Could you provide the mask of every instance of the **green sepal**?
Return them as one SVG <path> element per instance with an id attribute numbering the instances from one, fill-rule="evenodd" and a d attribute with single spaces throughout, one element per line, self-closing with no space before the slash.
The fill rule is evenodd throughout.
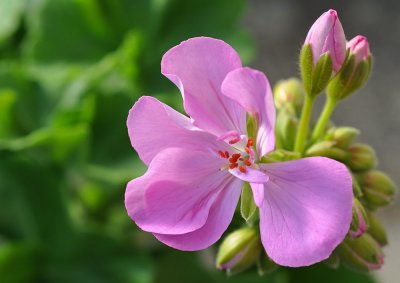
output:
<path id="1" fill-rule="evenodd" d="M 257 207 L 254 201 L 252 191 L 250 186 L 248 182 L 245 182 L 244 187 L 243 185 L 241 196 L 240 211 L 241 215 L 245 221 L 249 224 L 253 224 L 257 217 L 256 210 L 257 212 Z"/>
<path id="2" fill-rule="evenodd" d="M 356 65 L 355 59 L 355 55 L 350 55 L 347 59 L 345 63 L 342 68 L 336 76 L 332 79 L 327 88 L 327 95 L 334 98 L 338 100 L 342 100 L 346 98 L 352 94 L 357 90 L 363 86 L 367 81 L 372 68 L 372 55 L 367 60 L 363 60 Z"/>
<path id="3" fill-rule="evenodd" d="M 300 52 L 300 56 L 299 61 L 301 76 L 303 82 L 304 88 L 308 96 L 311 94 L 312 86 L 313 64 L 313 60 L 312 49 L 310 44 L 305 44 L 302 48 Z"/>
<path id="4" fill-rule="evenodd" d="M 388 237 L 384 226 L 381 222 L 376 216 L 371 213 L 368 213 L 368 217 L 370 221 L 369 224 L 370 222 L 368 233 L 378 242 L 380 246 L 384 246 L 388 244 Z"/>
<path id="5" fill-rule="evenodd" d="M 289 151 L 282 149 L 278 149 L 274 151 L 273 151 L 262 157 L 261 162 L 262 163 L 271 163 L 288 161 L 300 159 L 301 157 L 300 153 L 291 151 Z"/>
<path id="6" fill-rule="evenodd" d="M 342 263 L 351 268 L 361 271 L 368 271 L 374 269 L 378 269 L 383 263 L 383 254 L 378 244 L 368 233 L 364 233 L 361 237 L 354 239 L 347 237 L 343 243 L 338 247 L 337 251 Z"/>
<path id="7" fill-rule="evenodd" d="M 318 61 L 312 73 L 312 82 L 311 93 L 309 93 L 313 96 L 316 96 L 322 92 L 327 86 L 331 78 L 333 69 L 332 65 L 332 61 L 329 52 L 321 56 Z"/>

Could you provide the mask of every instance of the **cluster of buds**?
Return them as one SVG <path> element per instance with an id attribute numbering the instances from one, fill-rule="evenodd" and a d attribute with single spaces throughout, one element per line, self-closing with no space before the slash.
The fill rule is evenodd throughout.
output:
<path id="1" fill-rule="evenodd" d="M 354 142 L 361 132 L 352 127 L 336 127 L 330 120 L 331 115 L 338 103 L 362 87 L 368 79 L 372 65 L 372 57 L 367 39 L 359 35 L 347 42 L 336 11 L 328 10 L 311 27 L 300 53 L 300 62 L 301 80 L 296 78 L 279 81 L 274 87 L 274 97 L 277 110 L 277 118 L 275 127 L 276 141 L 276 150 L 263 158 L 263 162 L 287 161 L 306 156 L 322 156 L 332 158 L 346 165 L 353 175 L 353 218 L 347 237 L 336 249 L 327 263 L 335 262 L 335 267 L 341 264 L 354 269 L 365 271 L 378 269 L 382 266 L 384 257 L 382 249 L 388 242 L 384 226 L 375 215 L 376 210 L 391 203 L 396 191 L 396 185 L 384 172 L 377 170 L 377 158 L 374 149 L 367 144 Z M 260 274 L 264 274 L 279 267 L 262 252 L 259 236 L 251 227 L 254 221 L 248 221 L 249 216 L 245 217 L 248 227 L 240 229 L 227 236 L 223 242 L 218 254 L 217 267 L 235 273 L 243 270 L 256 263 Z M 325 90 L 328 98 L 318 121 L 312 129 L 312 134 L 308 133 L 312 107 L 315 98 Z M 247 204 L 252 198 L 247 198 L 245 207 L 251 207 L 255 210 L 255 205 Z"/>

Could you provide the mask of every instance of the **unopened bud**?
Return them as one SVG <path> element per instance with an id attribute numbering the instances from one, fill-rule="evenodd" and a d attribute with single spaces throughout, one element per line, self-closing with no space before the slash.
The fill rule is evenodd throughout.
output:
<path id="1" fill-rule="evenodd" d="M 288 161 L 295 160 L 301 158 L 301 155 L 297 152 L 288 151 L 283 149 L 278 149 L 276 150 L 271 152 L 264 156 L 261 161 L 263 163 L 271 163 Z"/>
<path id="2" fill-rule="evenodd" d="M 236 231 L 235 231 L 227 236 L 222 243 L 219 249 L 216 262 L 217 268 L 225 270 L 230 274 L 234 274 L 242 271 L 255 264 L 259 257 L 262 247 L 260 240 L 259 234 L 255 229 L 249 228 L 242 228 Z"/>
<path id="3" fill-rule="evenodd" d="M 349 235 L 353 238 L 357 238 L 364 234 L 367 230 L 369 226 L 369 221 L 366 210 L 357 198 L 353 198 L 352 217 L 352 221 L 350 226 Z"/>
<path id="4" fill-rule="evenodd" d="M 327 95 L 334 98 L 337 100 L 341 100 L 347 97 L 363 86 L 367 81 L 372 69 L 372 57 L 369 48 L 368 40 L 362 36 L 357 36 L 347 43 L 349 54 L 341 70 L 332 80 L 329 84 L 327 90 Z"/>
<path id="5" fill-rule="evenodd" d="M 336 128 L 333 128 L 329 130 L 325 137 L 325 140 L 334 141 L 336 147 L 344 149 L 347 149 L 354 140 L 359 134 L 360 133 L 357 129 L 350 127 L 340 127 Z"/>
<path id="6" fill-rule="evenodd" d="M 377 217 L 371 213 L 368 213 L 369 223 L 369 227 L 368 232 L 378 243 L 381 247 L 387 245 L 388 243 L 388 239 L 386 231 L 383 225 Z"/>
<path id="7" fill-rule="evenodd" d="M 310 29 L 300 54 L 300 68 L 303 82 L 307 94 L 313 96 L 317 95 L 325 89 L 330 80 L 332 75 L 340 70 L 345 59 L 346 55 L 346 41 L 343 29 L 338 17 L 337 12 L 333 10 L 329 10 L 320 16 Z"/>
<path id="8" fill-rule="evenodd" d="M 377 158 L 374 149 L 368 145 L 364 144 L 353 144 L 348 148 L 349 154 L 350 152 L 350 157 L 347 165 L 354 171 L 364 171 L 369 170 L 375 167 L 377 163 Z"/>
<path id="9" fill-rule="evenodd" d="M 285 107 L 292 107 L 298 114 L 302 107 L 305 95 L 303 85 L 299 79 L 295 78 L 291 78 L 286 80 L 282 80 L 277 83 L 274 88 L 274 98 L 277 109 L 281 109 Z"/>
<path id="10" fill-rule="evenodd" d="M 276 137 L 276 141 L 280 148 L 288 150 L 293 150 L 299 121 L 294 112 L 294 109 L 290 108 L 282 108 L 278 113 L 276 121 L 275 129 Z"/>
<path id="11" fill-rule="evenodd" d="M 342 263 L 354 269 L 363 271 L 374 270 L 379 269 L 383 264 L 384 260 L 384 256 L 378 244 L 368 233 L 364 233 L 361 237 L 354 239 L 350 238 L 346 238 L 344 242 L 338 247 L 338 253 L 340 257 Z"/>
<path id="12" fill-rule="evenodd" d="M 323 156 L 331 158 L 340 161 L 346 161 L 348 158 L 348 152 L 347 152 L 342 149 L 335 147 L 335 142 L 329 141 L 323 141 L 315 144 L 308 148 L 306 152 L 305 151 L 305 156 L 311 157 L 312 156 Z"/>
<path id="13" fill-rule="evenodd" d="M 394 195 L 396 191 L 396 186 L 392 180 L 386 174 L 381 171 L 377 170 L 371 170 L 361 175 L 360 180 L 360 184 L 362 188 L 363 192 L 363 197 L 366 203 L 372 207 L 387 206 L 393 199 Z"/>

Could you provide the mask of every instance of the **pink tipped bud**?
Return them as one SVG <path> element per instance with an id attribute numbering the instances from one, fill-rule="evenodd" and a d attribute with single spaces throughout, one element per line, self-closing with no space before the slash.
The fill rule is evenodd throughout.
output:
<path id="1" fill-rule="evenodd" d="M 344 32 L 336 11 L 331 9 L 320 16 L 312 26 L 309 31 L 304 44 L 310 44 L 311 46 L 313 58 L 313 65 L 315 67 L 320 57 L 326 53 L 330 55 L 332 62 L 333 71 L 336 73 L 341 67 L 344 62 L 346 55 L 346 41 Z"/>
<path id="2" fill-rule="evenodd" d="M 359 35 L 358 35 L 352 39 L 347 43 L 347 47 L 350 51 L 350 55 L 354 55 L 355 57 L 355 63 L 357 64 L 363 60 L 368 60 L 369 56 L 371 55 L 368 41 L 366 37 Z"/>

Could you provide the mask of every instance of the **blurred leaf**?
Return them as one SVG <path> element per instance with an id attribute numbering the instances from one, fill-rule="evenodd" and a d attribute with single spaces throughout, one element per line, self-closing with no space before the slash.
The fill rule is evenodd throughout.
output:
<path id="1" fill-rule="evenodd" d="M 8 39 L 17 29 L 20 23 L 22 14 L 24 9 L 24 5 L 26 4 L 26 0 L 0 0 L 0 47 L 4 41 Z"/>
<path id="2" fill-rule="evenodd" d="M 0 242 L 0 282 L 7 283 L 23 283 L 30 282 L 34 277 L 36 271 L 37 265 L 37 261 L 36 252 L 34 248 L 30 245 L 22 243 L 9 243 L 1 244 Z"/>

